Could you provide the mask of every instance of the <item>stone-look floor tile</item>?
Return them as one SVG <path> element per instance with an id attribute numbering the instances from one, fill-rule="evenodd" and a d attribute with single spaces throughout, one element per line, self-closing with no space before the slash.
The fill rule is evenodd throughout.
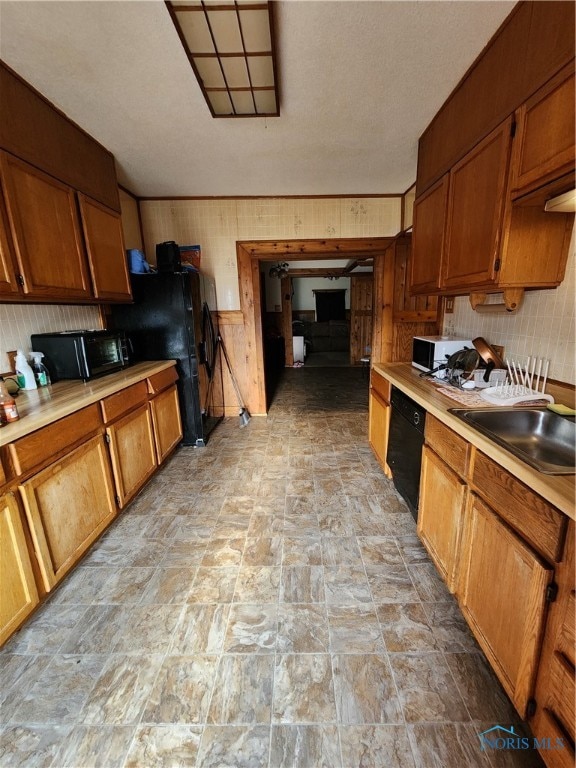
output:
<path id="1" fill-rule="evenodd" d="M 83 566 L 97 567 L 99 566 L 110 567 L 117 566 L 121 567 L 130 565 L 131 557 L 132 553 L 128 553 L 126 547 L 126 543 L 124 539 L 108 539 L 104 538 L 97 542 L 92 549 L 86 556 L 83 561 Z"/>
<path id="2" fill-rule="evenodd" d="M 343 502 L 344 509 L 342 511 L 329 508 L 323 509 L 321 505 L 318 505 L 318 511 L 317 516 L 320 533 L 324 536 L 355 536 L 355 530 L 352 520 L 346 515 L 346 506 Z"/>
<path id="3" fill-rule="evenodd" d="M 222 652 L 230 608 L 229 604 L 215 604 L 190 604 L 186 606 L 174 634 L 169 650 L 170 655 L 187 655 L 195 653 L 216 654 Z"/>
<path id="4" fill-rule="evenodd" d="M 294 512 L 286 511 L 284 519 L 284 534 L 288 536 L 293 536 L 304 537 L 302 536 L 318 537 L 320 533 L 317 516 L 315 512 L 311 511 L 307 512 L 301 511 Z"/>
<path id="5" fill-rule="evenodd" d="M 419 598 L 408 572 L 405 566 L 372 566 L 366 566 L 367 576 L 374 602 L 379 603 L 397 603 L 418 602 Z"/>
<path id="6" fill-rule="evenodd" d="M 429 557 L 418 536 L 414 534 L 412 535 L 397 536 L 395 540 L 403 558 L 405 564 L 410 565 L 429 562 Z"/>
<path id="7" fill-rule="evenodd" d="M 53 763 L 54 768 L 99 768 L 104 765 L 108 768 L 123 768 L 124 764 L 135 730 L 135 726 L 87 726 L 79 725 L 74 727 L 63 741 L 58 754 Z"/>
<path id="8" fill-rule="evenodd" d="M 59 605 L 50 606 L 46 605 L 37 612 L 33 619 L 18 632 L 12 639 L 10 643 L 10 652 L 27 655 L 56 653 L 74 632 L 76 627 L 83 622 L 87 609 L 86 605 Z"/>
<path id="9" fill-rule="evenodd" d="M 331 497 L 335 495 L 339 495 L 344 493 L 344 487 L 339 477 L 331 473 L 330 474 L 323 472 L 321 474 L 315 473 L 313 477 L 314 483 L 314 490 L 317 495 L 325 495 Z"/>
<path id="10" fill-rule="evenodd" d="M 168 544 L 167 540 L 159 539 L 146 539 L 139 544 L 137 550 L 131 558 L 131 565 L 134 567 L 153 567 L 160 566 L 163 562 Z"/>
<path id="11" fill-rule="evenodd" d="M 319 536 L 283 536 L 283 548 L 282 565 L 287 566 L 306 565 L 310 566 L 315 565 L 322 565 L 322 557 L 321 540 Z"/>
<path id="12" fill-rule="evenodd" d="M 163 514 L 161 508 L 158 508 L 159 515 L 152 517 L 146 525 L 142 534 L 144 538 L 153 539 L 173 539 L 177 532 L 181 524 L 181 518 L 173 514 Z M 121 564 L 125 565 L 125 561 Z"/>
<path id="13" fill-rule="evenodd" d="M 377 605 L 376 611 L 386 648 L 390 652 L 422 652 L 439 650 L 434 633 L 428 621 L 425 611 L 420 603 L 390 603 Z"/>
<path id="14" fill-rule="evenodd" d="M 271 739 L 270 768 L 343 768 L 340 753 L 338 731 L 337 726 L 295 725 L 273 725 Z M 346 766 L 354 764 L 345 763 Z"/>
<path id="15" fill-rule="evenodd" d="M 127 608 L 122 605 L 94 605 L 85 612 L 83 620 L 70 633 L 61 647 L 61 652 L 65 653 L 86 654 L 105 654 L 113 651 L 121 634 L 125 630 L 127 615 Z"/>
<path id="16" fill-rule="evenodd" d="M 204 656 L 197 654 L 189 656 L 170 656 L 166 657 L 159 671 L 150 693 L 141 719 L 141 723 L 168 724 L 166 723 L 195 724 L 204 723 L 208 710 L 218 663 L 218 656 Z"/>
<path id="17" fill-rule="evenodd" d="M 451 594 L 432 563 L 429 562 L 416 565 L 411 565 L 407 566 L 415 587 L 422 601 L 435 602 L 451 602 L 455 600 Z"/>
<path id="18" fill-rule="evenodd" d="M 412 723 L 421 722 L 448 722 L 469 721 L 469 716 L 442 653 L 427 653 L 425 654 L 390 654 L 390 660 L 406 722 Z"/>
<path id="19" fill-rule="evenodd" d="M 109 658 L 88 697 L 78 717 L 78 722 L 87 725 L 125 725 L 138 723 L 147 699 L 162 662 L 162 655 L 148 655 L 144 664 L 141 657 L 113 654 Z"/>
<path id="20" fill-rule="evenodd" d="M 204 729 L 202 736 L 196 764 L 197 768 L 267 768 L 270 748 L 270 727 L 261 725 L 249 726 L 223 726 L 207 725 Z"/>
<path id="21" fill-rule="evenodd" d="M 322 566 L 283 566 L 281 575 L 280 598 L 280 602 L 307 603 L 323 602 L 325 597 L 323 570 Z"/>
<path id="22" fill-rule="evenodd" d="M 277 628 L 277 615 L 278 607 L 274 604 L 255 605 L 245 604 L 233 604 L 230 611 L 227 631 L 224 643 L 224 650 L 228 653 L 273 653 L 275 648 Z"/>
<path id="23" fill-rule="evenodd" d="M 274 659 L 272 655 L 251 654 L 225 655 L 221 657 L 214 686 L 214 690 L 207 719 L 210 724 L 235 724 L 270 723 L 271 715 L 273 679 L 274 673 Z"/>
<path id="24" fill-rule="evenodd" d="M 230 603 L 233 597 L 239 569 L 238 567 L 216 567 L 212 568 L 204 567 L 199 567 L 196 574 L 192 587 L 187 599 L 189 603 Z"/>
<path id="25" fill-rule="evenodd" d="M 368 724 L 389 723 L 394 724 L 403 722 L 402 711 L 387 657 L 383 654 L 366 654 L 337 654 L 333 656 L 333 666 L 334 684 L 339 724 Z"/>
<path id="26" fill-rule="evenodd" d="M 202 561 L 201 565 L 205 567 L 222 566 L 232 566 L 240 564 L 245 544 L 245 538 L 217 538 L 210 541 Z"/>
<path id="27" fill-rule="evenodd" d="M 242 565 L 247 566 L 280 566 L 282 562 L 282 536 L 266 537 L 263 536 L 255 538 L 247 537 L 243 556 Z"/>
<path id="28" fill-rule="evenodd" d="M 336 566 L 340 565 L 355 566 L 362 566 L 363 562 L 359 547 L 355 536 L 326 536 L 322 538 L 322 546 L 323 564 L 326 566 Z"/>
<path id="29" fill-rule="evenodd" d="M 288 654 L 286 655 L 277 655 L 274 686 L 273 723 L 336 723 L 336 711 L 330 654 Z"/>
<path id="30" fill-rule="evenodd" d="M 51 660 L 51 656 L 43 655 L 28 655 L 14 654 L 5 652 L 6 647 L 0 657 L 0 715 L 3 722 L 8 721 L 10 717 L 6 708 L 8 704 L 14 709 L 28 689 L 39 679 Z"/>
<path id="31" fill-rule="evenodd" d="M 166 544 L 163 557 L 161 563 L 162 567 L 187 567 L 189 568 L 200 565 L 206 550 L 207 541 L 194 539 L 178 539 L 171 541 Z"/>
<path id="32" fill-rule="evenodd" d="M 75 722 L 79 712 L 89 695 L 104 666 L 105 658 L 101 656 L 83 656 L 59 655 L 54 656 L 37 681 L 22 698 L 11 719 L 11 723 L 57 724 L 55 725 L 71 724 Z"/>
<path id="33" fill-rule="evenodd" d="M 372 606 L 365 606 L 361 605 L 349 606 L 332 605 L 328 604 L 328 617 L 330 644 L 330 652 L 335 653 L 379 653 L 384 652 L 384 645 L 381 634 L 379 622 Z"/>
<path id="34" fill-rule="evenodd" d="M 55 593 L 51 598 L 49 605 L 58 604 L 92 604 L 97 597 L 104 583 L 112 573 L 113 569 L 104 567 L 98 568 L 90 567 L 86 567 L 82 565 L 69 574 L 65 580 L 60 584 Z"/>
<path id="35" fill-rule="evenodd" d="M 483 720 L 495 723 L 507 723 L 519 721 L 519 717 L 483 654 L 479 653 L 458 653 L 452 654 L 446 653 L 445 658 L 449 668 L 464 700 L 469 713 L 473 720 Z"/>
<path id="36" fill-rule="evenodd" d="M 339 727 L 342 753 L 342 764 L 348 768 L 414 768 L 415 765 L 406 727 L 402 725 L 361 725 L 357 726 L 343 726 Z"/>
<path id="37" fill-rule="evenodd" d="M 366 536 L 357 538 L 363 560 L 366 565 L 380 565 L 397 566 L 403 564 L 403 560 L 395 540 L 391 537 Z"/>
<path id="38" fill-rule="evenodd" d="M 184 606 L 178 605 L 144 605 L 131 608 L 127 613 L 125 624 L 114 650 L 118 653 L 135 654 L 150 654 L 166 652 L 171 643 L 173 633 L 179 621 Z"/>
<path id="39" fill-rule="evenodd" d="M 284 525 L 284 512 L 275 514 L 259 514 L 255 512 L 252 516 L 247 531 L 247 540 L 261 538 L 274 538 L 282 533 Z"/>
<path id="40" fill-rule="evenodd" d="M 330 604 L 345 605 L 366 604 L 372 602 L 372 597 L 364 568 L 351 566 L 334 566 L 324 568 L 324 573 L 326 596 L 326 602 Z"/>
<path id="41" fill-rule="evenodd" d="M 479 647 L 468 626 L 456 602 L 450 602 L 430 603 L 424 602 L 423 607 L 436 638 L 439 649 L 448 652 L 463 652 L 478 651 Z"/>
<path id="42" fill-rule="evenodd" d="M 157 568 L 152 577 L 148 582 L 144 590 L 141 600 L 141 605 L 152 604 L 172 604 L 185 603 L 188 595 L 191 591 L 192 585 L 196 572 L 196 568 L 169 567 L 167 568 Z"/>
<path id="43" fill-rule="evenodd" d="M 220 511 L 221 518 L 229 516 L 240 516 L 249 517 L 252 515 L 254 508 L 254 499 L 250 496 L 245 495 L 241 496 L 229 496 L 225 498 Z M 222 466 L 222 458 L 219 463 L 219 466 Z"/>
<path id="44" fill-rule="evenodd" d="M 114 570 L 106 582 L 101 587 L 93 602 L 101 604 L 138 604 L 141 600 L 145 588 L 155 572 L 155 568 L 139 568 L 131 567 L 119 568 Z"/>
<path id="45" fill-rule="evenodd" d="M 49 768 L 54 765 L 54 759 L 63 741 L 73 726 L 49 725 L 23 725 L 11 726 L 0 730 L 0 756 L 1 764 L 7 768 Z M 57 763 L 58 768 L 61 768 L 61 764 Z"/>
<path id="46" fill-rule="evenodd" d="M 490 764 L 487 753 L 480 750 L 480 743 L 473 726 L 461 723 L 427 724 L 411 725 L 407 728 L 417 768 L 473 768 L 489 768 Z"/>
<path id="47" fill-rule="evenodd" d="M 257 566 L 245 566 L 240 568 L 233 599 L 235 603 L 277 603 L 279 599 L 281 567 Z"/>
<path id="48" fill-rule="evenodd" d="M 202 727 L 188 725 L 154 725 L 138 727 L 131 748 L 126 760 L 124 768 L 188 768 L 195 766 L 202 732 Z"/>
<path id="49" fill-rule="evenodd" d="M 220 515 L 216 523 L 211 531 L 211 536 L 214 541 L 220 539 L 230 539 L 243 538 L 246 536 L 250 520 L 250 516 L 240 515 L 232 515 L 224 516 Z"/>
<path id="50" fill-rule="evenodd" d="M 276 651 L 283 653 L 320 653 L 327 652 L 329 648 L 329 631 L 324 604 L 306 604 L 284 603 L 279 605 L 278 614 L 278 629 Z"/>

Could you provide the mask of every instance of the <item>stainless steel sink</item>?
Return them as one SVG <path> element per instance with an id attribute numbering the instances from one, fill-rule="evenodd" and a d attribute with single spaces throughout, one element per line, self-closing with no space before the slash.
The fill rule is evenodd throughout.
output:
<path id="1" fill-rule="evenodd" d="M 576 425 L 573 417 L 561 416 L 544 408 L 527 408 L 511 408 L 449 409 L 450 412 L 541 472 L 548 474 L 574 474 L 576 459 Z"/>

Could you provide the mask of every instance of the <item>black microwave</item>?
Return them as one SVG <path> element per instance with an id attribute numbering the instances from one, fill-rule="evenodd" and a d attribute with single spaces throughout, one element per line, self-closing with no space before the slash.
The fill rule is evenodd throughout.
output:
<path id="1" fill-rule="evenodd" d="M 50 333 L 35 334 L 31 335 L 32 350 L 42 352 L 53 382 L 62 379 L 80 379 L 87 380 L 120 370 L 130 365 L 129 344 L 125 332 L 99 330 L 76 330 Z"/>

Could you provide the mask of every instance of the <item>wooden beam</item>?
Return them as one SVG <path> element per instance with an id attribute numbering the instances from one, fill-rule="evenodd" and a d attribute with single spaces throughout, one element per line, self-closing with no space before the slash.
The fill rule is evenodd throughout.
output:
<path id="1" fill-rule="evenodd" d="M 293 278 L 296 277 L 345 277 L 346 275 L 344 268 L 310 268 L 292 269 L 289 270 L 289 276 Z"/>
<path id="2" fill-rule="evenodd" d="M 394 239 L 393 237 L 381 237 L 377 238 L 351 238 L 319 240 L 283 240 L 242 241 L 242 246 L 251 256 L 266 261 L 276 261 L 280 256 L 288 258 L 325 259 L 330 256 L 334 258 L 341 256 L 357 257 L 364 254 L 382 253 Z"/>

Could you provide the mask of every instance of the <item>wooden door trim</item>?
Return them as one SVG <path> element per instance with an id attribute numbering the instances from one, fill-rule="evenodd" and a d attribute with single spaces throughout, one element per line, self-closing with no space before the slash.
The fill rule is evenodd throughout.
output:
<path id="1" fill-rule="evenodd" d="M 281 258 L 292 261 L 317 260 L 332 258 L 350 258 L 360 255 L 370 255 L 375 258 L 384 254 L 394 237 L 378 237 L 376 238 L 351 238 L 329 239 L 239 241 L 236 243 L 240 301 L 246 335 L 247 391 L 242 393 L 249 410 L 254 415 L 266 415 L 266 402 L 260 292 L 260 282 L 259 261 L 275 261 Z"/>

